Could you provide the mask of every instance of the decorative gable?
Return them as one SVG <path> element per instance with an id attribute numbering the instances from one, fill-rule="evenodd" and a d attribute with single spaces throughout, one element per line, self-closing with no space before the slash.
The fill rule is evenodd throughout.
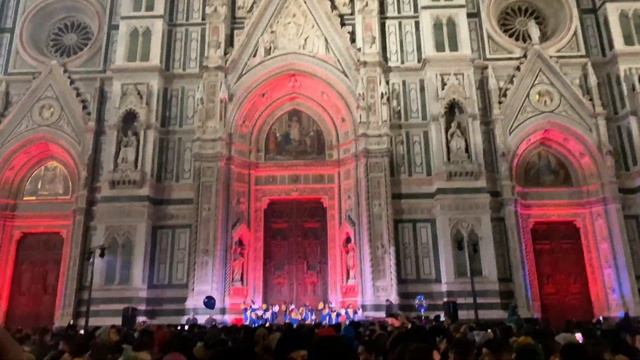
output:
<path id="1" fill-rule="evenodd" d="M 257 9 L 245 31 L 239 44 L 231 55 L 229 60 L 230 74 L 229 78 L 232 83 L 264 60 L 288 53 L 302 54 L 323 60 L 337 68 L 346 75 L 355 73 L 357 59 L 355 50 L 349 40 L 349 34 L 341 28 L 337 15 L 331 13 L 330 3 L 310 0 L 276 0 L 262 2 Z"/>
<path id="2" fill-rule="evenodd" d="M 507 123 L 504 127 L 507 136 L 511 136 L 519 128 L 530 119 L 544 113 L 554 113 L 560 115 L 575 126 L 588 133 L 596 133 L 596 125 L 593 105 L 586 99 L 577 90 L 554 63 L 538 48 L 533 47 L 528 54 L 528 57 L 514 81 L 511 91 L 502 105 L 503 117 Z"/>
<path id="3" fill-rule="evenodd" d="M 23 97 L 21 101 L 14 106 L 6 118 L 0 125 L 0 146 L 4 146 L 13 139 L 27 137 L 31 133 L 36 134 L 42 132 L 47 132 L 54 136 L 58 136 L 68 139 L 70 144 L 77 146 L 75 150 L 82 154 L 88 154 L 92 141 L 87 135 L 87 128 L 89 124 L 89 117 L 85 110 L 86 106 L 75 89 L 71 87 L 70 80 L 66 75 L 64 68 L 56 63 L 52 63 L 43 72 Z"/>

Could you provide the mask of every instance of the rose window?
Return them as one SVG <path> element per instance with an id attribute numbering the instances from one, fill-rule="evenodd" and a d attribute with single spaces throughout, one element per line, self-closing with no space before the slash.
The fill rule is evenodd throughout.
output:
<path id="1" fill-rule="evenodd" d="M 90 25 L 83 21 L 77 18 L 66 18 L 54 24 L 47 37 L 47 48 L 49 53 L 54 57 L 61 60 L 67 59 L 75 56 L 87 49 L 94 38 L 94 33 Z"/>
<path id="2" fill-rule="evenodd" d="M 529 32 L 529 21 L 534 20 L 538 26 L 540 31 L 540 40 L 545 41 L 548 35 L 547 22 L 545 18 L 537 8 L 528 2 L 516 2 L 505 7 L 501 12 L 498 18 L 498 24 L 501 31 L 509 38 L 519 43 L 526 44 L 532 41 Z"/>

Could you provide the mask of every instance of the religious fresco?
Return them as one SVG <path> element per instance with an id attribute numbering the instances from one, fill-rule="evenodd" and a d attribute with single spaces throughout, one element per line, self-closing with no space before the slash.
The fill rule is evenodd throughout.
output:
<path id="1" fill-rule="evenodd" d="M 298 110 L 293 110 L 279 117 L 269 130 L 267 136 L 265 148 L 266 150 L 266 160 L 271 161 L 302 160 L 318 160 L 325 159 L 325 139 L 322 131 L 315 120 L 308 115 Z"/>
<path id="2" fill-rule="evenodd" d="M 27 181 L 23 195 L 23 200 L 50 199 L 70 198 L 71 194 L 71 184 L 69 176 L 65 168 L 56 162 L 49 162 L 35 171 Z"/>
<path id="3" fill-rule="evenodd" d="M 543 149 L 530 156 L 525 165 L 523 177 L 521 181 L 522 185 L 526 187 L 571 187 L 573 184 L 569 170 L 564 162 L 553 154 L 548 151 Z"/>

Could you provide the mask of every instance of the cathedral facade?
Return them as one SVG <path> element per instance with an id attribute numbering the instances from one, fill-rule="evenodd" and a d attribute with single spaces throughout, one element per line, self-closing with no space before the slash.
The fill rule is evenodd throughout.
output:
<path id="1" fill-rule="evenodd" d="M 216 317 L 234 319 L 244 302 L 314 304 L 320 301 L 361 306 L 366 316 L 381 316 L 387 299 L 412 312 L 416 296 L 425 295 L 431 313 L 441 312 L 443 300 L 457 301 L 462 318 L 472 318 L 475 307 L 483 319 L 502 319 L 514 303 L 522 316 L 584 319 L 640 313 L 639 283 L 640 275 L 640 1 L 588 0 L 4 0 L 0 5 L 0 266 L 0 325 L 23 326 L 83 321 L 90 297 L 92 324 L 119 323 L 122 307 L 135 306 L 142 317 L 156 323 L 178 323 L 191 313 L 207 317 L 202 299 L 211 295 L 217 300 Z"/>

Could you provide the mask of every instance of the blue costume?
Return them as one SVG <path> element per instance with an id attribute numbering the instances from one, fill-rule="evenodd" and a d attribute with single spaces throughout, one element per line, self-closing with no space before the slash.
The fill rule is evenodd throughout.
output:
<path id="1" fill-rule="evenodd" d="M 334 309 L 329 313 L 328 325 L 332 325 L 339 324 L 340 322 L 341 314 Z"/>
<path id="2" fill-rule="evenodd" d="M 250 326 L 251 314 L 250 307 L 249 307 L 245 305 L 244 306 L 242 309 L 243 319 L 243 324 L 248 326 L 249 324 Z"/>
<path id="3" fill-rule="evenodd" d="M 326 308 L 322 310 L 320 314 L 320 321 L 319 319 L 320 324 L 325 325 L 330 325 L 329 323 L 330 313 L 327 308 Z"/>

